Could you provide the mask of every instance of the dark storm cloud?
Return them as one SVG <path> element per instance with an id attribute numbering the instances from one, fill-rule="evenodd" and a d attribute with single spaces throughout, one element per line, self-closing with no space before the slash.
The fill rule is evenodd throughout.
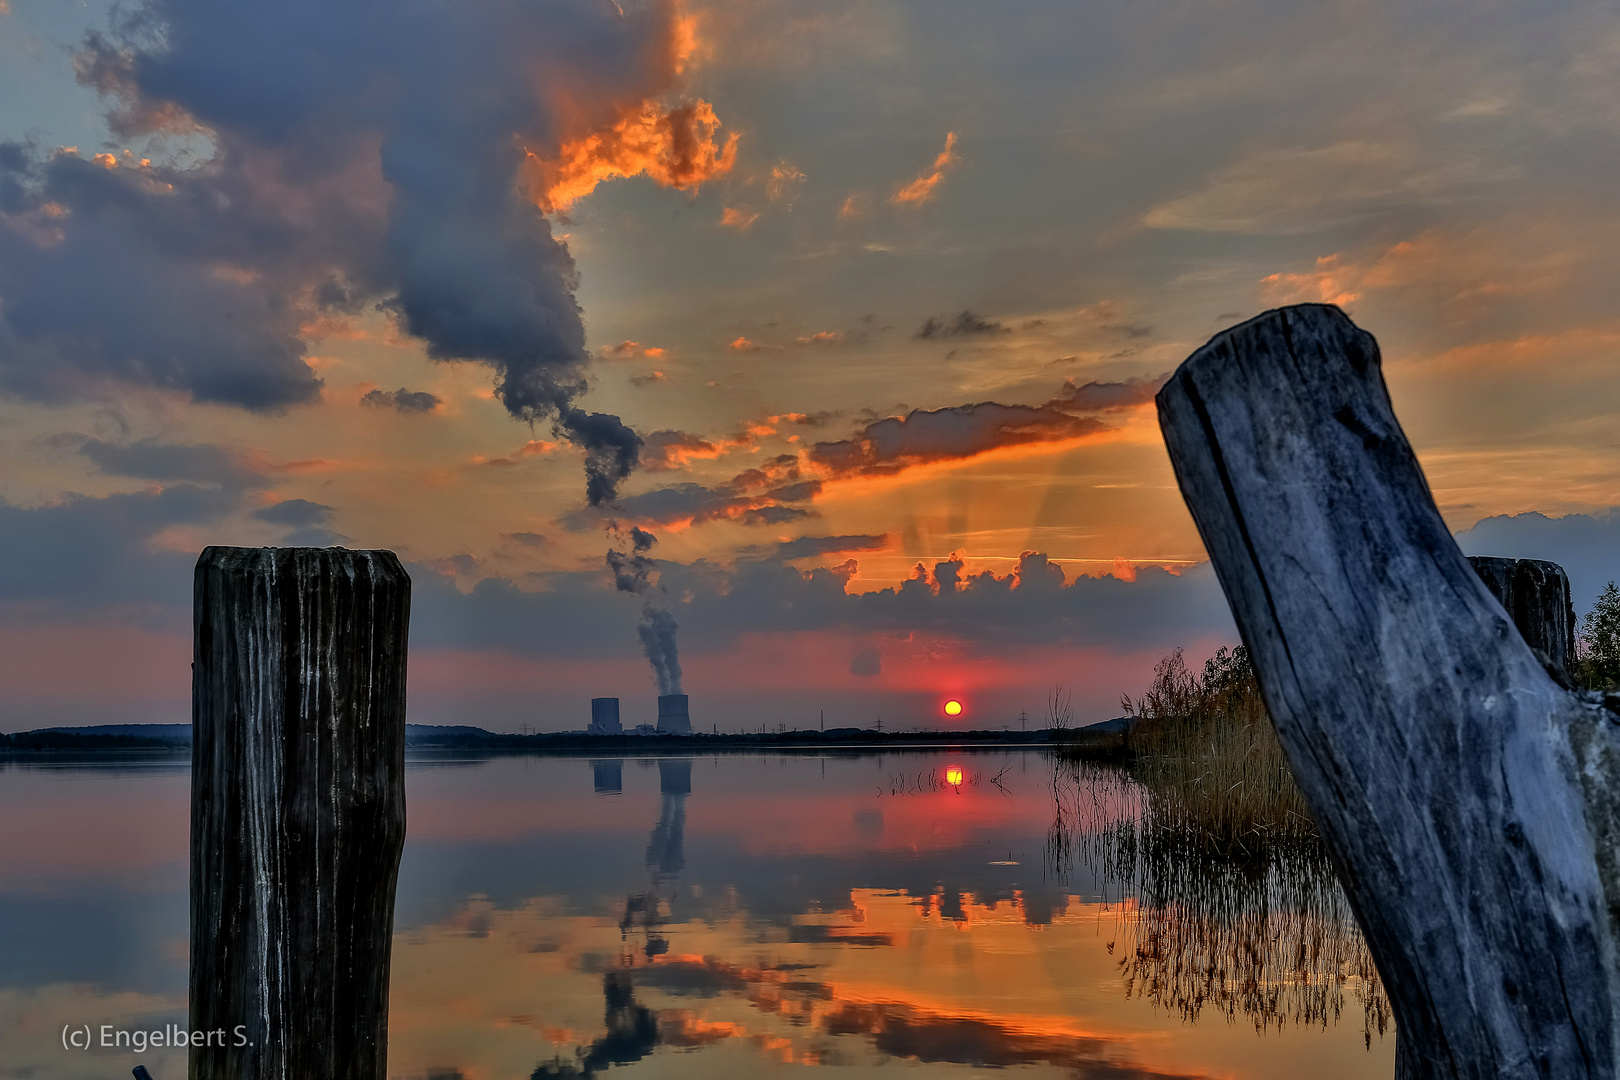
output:
<path id="1" fill-rule="evenodd" d="M 564 136 L 547 102 L 547 87 L 568 97 L 570 121 L 594 131 L 670 85 L 674 75 L 674 9 L 661 2 L 622 12 L 613 3 L 495 0 L 448 6 L 302 0 L 243 8 L 200 0 L 152 0 L 121 19 L 110 36 L 91 36 L 78 58 L 79 76 L 113 102 L 112 125 L 122 138 L 184 134 L 212 142 L 212 160 L 188 169 L 110 157 L 90 162 L 69 151 L 43 159 L 21 145 L 0 149 L 0 297 L 0 389 L 41 401 L 79 397 L 106 380 L 175 389 L 197 400 L 271 411 L 316 400 L 322 383 L 306 363 L 299 328 L 314 317 L 352 314 L 380 301 L 439 360 L 477 360 L 496 370 L 498 396 L 517 419 L 547 423 L 586 450 L 587 494 L 593 504 L 608 501 L 636 462 L 640 439 L 615 417 L 580 410 L 587 361 L 572 258 L 517 183 L 528 152 L 553 153 Z"/>
<path id="2" fill-rule="evenodd" d="M 779 525 L 816 515 L 804 505 L 820 495 L 826 483 L 850 477 L 892 475 L 919 465 L 970 458 L 999 448 L 1071 439 L 1113 430 L 1096 415 L 1149 403 L 1166 376 L 1113 382 L 1064 383 L 1054 398 L 1037 406 L 985 402 L 932 410 L 914 409 L 905 415 L 874 419 L 849 438 L 812 444 L 803 459 L 793 453 L 775 456 L 721 484 L 711 486 L 692 482 L 670 485 L 626 497 L 615 504 L 615 512 L 635 521 L 663 525 L 684 525 L 727 519 L 749 525 Z M 671 429 L 648 437 L 662 469 L 670 469 L 694 456 L 718 456 L 718 446 L 707 440 Z M 584 528 L 592 517 L 578 513 L 566 519 L 572 528 Z M 807 419 L 795 413 L 771 418 L 791 422 Z"/>
<path id="3" fill-rule="evenodd" d="M 297 527 L 328 524 L 334 511 L 332 507 L 302 499 L 288 499 L 258 510 L 252 516 L 267 523 Z"/>
<path id="4" fill-rule="evenodd" d="M 0 390 L 48 403 L 72 399 L 109 380 L 184 391 L 196 400 L 270 411 L 318 398 L 321 382 L 304 362 L 295 297 L 305 275 L 337 258 L 335 235 L 324 239 L 272 218 L 243 222 L 243 208 L 253 201 L 243 176 L 227 173 L 193 177 L 165 169 L 107 168 L 66 152 L 12 171 L 10 227 L 0 229 Z"/>
<path id="5" fill-rule="evenodd" d="M 839 553 L 882 550 L 888 546 L 889 537 L 885 534 L 872 535 L 855 535 L 812 537 L 803 537 L 779 544 L 776 550 L 779 558 L 789 560 Z"/>
<path id="6" fill-rule="evenodd" d="M 1072 380 L 1067 381 L 1052 402 L 1055 406 L 1074 411 L 1105 411 L 1133 407 L 1151 402 L 1171 374 L 1167 372 L 1157 376 L 1133 378 L 1120 382 L 1108 382 L 1092 381 L 1076 386 Z"/>
<path id="7" fill-rule="evenodd" d="M 849 439 L 815 443 L 809 450 L 810 462 L 836 477 L 887 475 L 934 462 L 967 459 L 998 448 L 1070 439 L 1111 430 L 1110 425 L 1089 414 L 1137 406 L 1150 401 L 1166 376 L 1117 382 L 1091 382 L 1078 386 L 1067 380 L 1053 400 L 1034 406 L 986 402 L 931 410 L 915 409 L 905 415 L 886 417 L 869 423 Z"/>
<path id="8" fill-rule="evenodd" d="M 730 520 L 749 525 L 775 525 L 812 516 L 811 510 L 785 504 L 810 499 L 819 491 L 819 482 L 786 485 L 776 491 L 766 491 L 755 494 L 745 493 L 727 483 L 713 487 L 689 482 L 657 489 L 621 499 L 616 505 L 618 512 L 629 518 L 647 523 L 664 525 L 697 524 L 718 520 Z"/>
<path id="9" fill-rule="evenodd" d="M 59 614 L 94 614 L 99 618 L 125 611 L 160 620 L 178 620 L 188 614 L 195 552 L 176 552 L 153 544 L 154 539 L 169 526 L 215 523 L 238 505 L 238 495 L 222 488 L 179 483 L 157 491 L 94 498 L 72 495 L 53 505 L 29 509 L 0 503 L 0 600 L 29 602 Z"/>
<path id="10" fill-rule="evenodd" d="M 714 457 L 719 455 L 719 448 L 714 442 L 684 431 L 666 429 L 652 432 L 644 437 L 641 464 L 647 471 L 669 471 L 681 468 L 693 457 Z"/>
<path id="11" fill-rule="evenodd" d="M 390 408 L 407 415 L 422 414 L 434 411 L 442 402 L 436 395 L 425 391 L 410 391 L 404 387 L 395 391 L 371 390 L 361 397 L 361 404 L 368 406 L 382 408 Z"/>
<path id="12" fill-rule="evenodd" d="M 1620 581 L 1620 506 L 1593 514 L 1570 513 L 1562 517 L 1549 517 L 1538 512 L 1488 517 L 1455 535 L 1460 548 L 1467 554 L 1550 560 L 1562 566 L 1570 580 L 1573 602 L 1578 616 L 1586 613 L 1608 581 Z"/>
<path id="13" fill-rule="evenodd" d="M 548 538 L 542 534 L 530 531 L 519 531 L 501 534 L 501 539 L 527 547 L 533 548 L 545 546 L 549 543 Z"/>
<path id="14" fill-rule="evenodd" d="M 964 310 L 954 317 L 946 316 L 932 316 L 925 321 L 914 336 L 919 339 L 938 339 L 961 336 L 991 335 L 1009 332 L 1009 328 L 997 321 L 987 320 L 968 310 Z"/>
<path id="15" fill-rule="evenodd" d="M 891 417 L 869 424 L 853 438 L 815 444 L 810 451 L 811 461 L 838 476 L 891 474 L 932 462 L 962 459 L 1002 447 L 1068 439 L 1109 430 L 1109 426 L 1092 417 L 1072 415 L 1050 405 L 1030 406 L 986 402 L 934 410 L 914 410 L 903 417 Z"/>
<path id="16" fill-rule="evenodd" d="M 1138 567 L 1135 582 L 1083 576 L 1069 578 L 1043 555 L 1029 552 L 1012 572 L 967 574 L 960 562 L 947 560 L 921 566 L 919 575 L 897 587 L 856 594 L 845 593 L 847 581 L 859 571 L 856 561 L 803 573 L 774 559 L 740 563 L 729 569 L 706 563 L 658 562 L 661 587 L 678 600 L 668 608 L 680 620 L 684 647 L 706 652 L 728 648 L 744 635 L 825 631 L 861 636 L 924 633 L 960 639 L 991 655 L 1034 647 L 1064 644 L 1130 650 L 1186 644 L 1213 634 L 1235 635 L 1226 602 L 1207 563 L 1177 575 L 1152 567 Z M 600 579 L 588 573 L 547 575 L 541 592 L 521 592 L 509 580 L 485 579 L 465 596 L 439 580 L 420 583 L 420 611 L 414 598 L 413 644 L 457 648 L 498 648 L 523 655 L 556 656 L 610 655 L 624 649 L 621 617 L 603 602 Z"/>
<path id="17" fill-rule="evenodd" d="M 820 493 L 823 481 L 804 477 L 798 457 L 790 453 L 768 459 L 723 483 L 711 487 L 693 482 L 670 485 L 623 498 L 616 503 L 615 513 L 628 519 L 650 524 L 671 525 L 697 524 L 726 519 L 748 525 L 776 525 L 813 516 L 813 511 L 793 504 L 810 501 Z M 590 515 L 576 514 L 564 520 L 572 527 L 581 528 L 589 524 Z"/>
<path id="18" fill-rule="evenodd" d="M 170 444 L 149 438 L 122 445 L 91 438 L 69 436 L 60 438 L 61 442 L 75 442 L 77 452 L 88 458 L 106 474 L 159 481 L 185 481 L 239 488 L 261 485 L 265 482 L 264 474 L 242 460 L 239 454 L 219 446 L 207 444 Z"/>

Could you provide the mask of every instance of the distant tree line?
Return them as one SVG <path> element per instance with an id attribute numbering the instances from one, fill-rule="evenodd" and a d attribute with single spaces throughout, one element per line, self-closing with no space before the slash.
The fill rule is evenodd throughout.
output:
<path id="1" fill-rule="evenodd" d="M 9 734 L 0 733 L 0 751 L 107 750 L 160 749 L 174 749 L 175 743 L 170 740 L 141 736 L 42 730 Z"/>
<path id="2" fill-rule="evenodd" d="M 1582 620 L 1577 647 L 1577 679 L 1588 689 L 1607 691 L 1620 690 L 1620 590 L 1611 579 Z"/>

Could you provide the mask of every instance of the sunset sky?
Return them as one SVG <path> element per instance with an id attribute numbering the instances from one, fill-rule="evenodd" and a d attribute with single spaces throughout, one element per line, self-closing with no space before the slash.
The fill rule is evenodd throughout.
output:
<path id="1" fill-rule="evenodd" d="M 0 0 L 0 729 L 188 719 L 191 567 L 204 544 L 328 544 L 395 549 L 413 574 L 411 720 L 515 730 L 583 728 L 591 696 L 620 695 L 627 722 L 653 720 L 656 689 L 638 630 L 645 606 L 673 617 L 694 725 L 941 724 L 944 700 L 961 698 L 968 726 L 1042 717 L 1054 684 L 1071 688 L 1078 722 L 1112 717 L 1171 647 L 1197 661 L 1237 636 L 1169 469 L 1151 402 L 1160 378 L 1215 332 L 1276 304 L 1337 302 L 1380 340 L 1394 405 L 1464 550 L 1562 561 L 1582 612 L 1620 568 L 1620 200 L 1620 24 L 1609 4 L 1144 3 L 756 0 L 680 6 L 644 0 L 477 0 L 443 3 Z"/>

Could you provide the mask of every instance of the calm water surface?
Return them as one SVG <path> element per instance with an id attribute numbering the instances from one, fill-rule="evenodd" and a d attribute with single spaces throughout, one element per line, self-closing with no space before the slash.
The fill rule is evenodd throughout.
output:
<path id="1" fill-rule="evenodd" d="M 866 757 L 798 755 L 596 759 L 539 756 L 413 760 L 408 770 L 409 833 L 398 887 L 389 1073 L 400 1078 L 658 1077 L 749 1078 L 814 1070 L 838 1076 L 892 1075 L 1079 1077 L 1389 1077 L 1395 1038 L 1369 1021 L 1367 983 L 1353 974 L 1322 983 L 1320 961 L 1355 936 L 1319 912 L 1233 920 L 1182 895 L 1111 868 L 1119 859 L 1073 857 L 1112 813 L 1129 811 L 1129 783 L 1065 790 L 1040 752 L 919 752 Z M 185 1020 L 189 764 L 173 761 L 109 766 L 0 764 L 0 1077 L 122 1077 L 140 1061 L 160 1080 L 184 1077 L 183 1051 L 64 1051 L 63 1026 L 153 1027 Z M 1255 972 L 1216 954 L 1253 949 L 1256 938 L 1311 944 L 1316 961 Z M 1053 834 L 1055 804 L 1067 798 L 1069 836 Z"/>

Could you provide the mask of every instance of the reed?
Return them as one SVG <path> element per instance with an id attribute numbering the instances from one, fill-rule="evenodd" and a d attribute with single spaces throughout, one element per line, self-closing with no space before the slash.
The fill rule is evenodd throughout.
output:
<path id="1" fill-rule="evenodd" d="M 1292 776 L 1261 694 L 1245 647 L 1222 648 L 1196 673 L 1189 670 L 1179 648 L 1157 665 L 1152 685 L 1140 699 L 1121 699 L 1131 720 L 1123 738 L 1131 776 L 1150 792 L 1155 825 L 1216 849 L 1244 852 L 1320 843 L 1317 827 Z"/>
<path id="2" fill-rule="evenodd" d="M 1392 1020 L 1388 996 L 1320 842 L 1272 843 L 1220 848 L 1205 835 L 1170 823 L 1189 819 L 1185 811 L 1166 812 L 1165 802 L 1119 768 L 1060 758 L 1053 763 L 1054 817 L 1046 848 L 1047 870 L 1065 879 L 1082 866 L 1114 916 L 1110 946 L 1128 996 L 1142 998 L 1190 1022 L 1211 1010 L 1233 1023 L 1246 1019 L 1259 1031 L 1295 1026 L 1328 1028 L 1359 1012 L 1365 1043 L 1387 1034 Z"/>

